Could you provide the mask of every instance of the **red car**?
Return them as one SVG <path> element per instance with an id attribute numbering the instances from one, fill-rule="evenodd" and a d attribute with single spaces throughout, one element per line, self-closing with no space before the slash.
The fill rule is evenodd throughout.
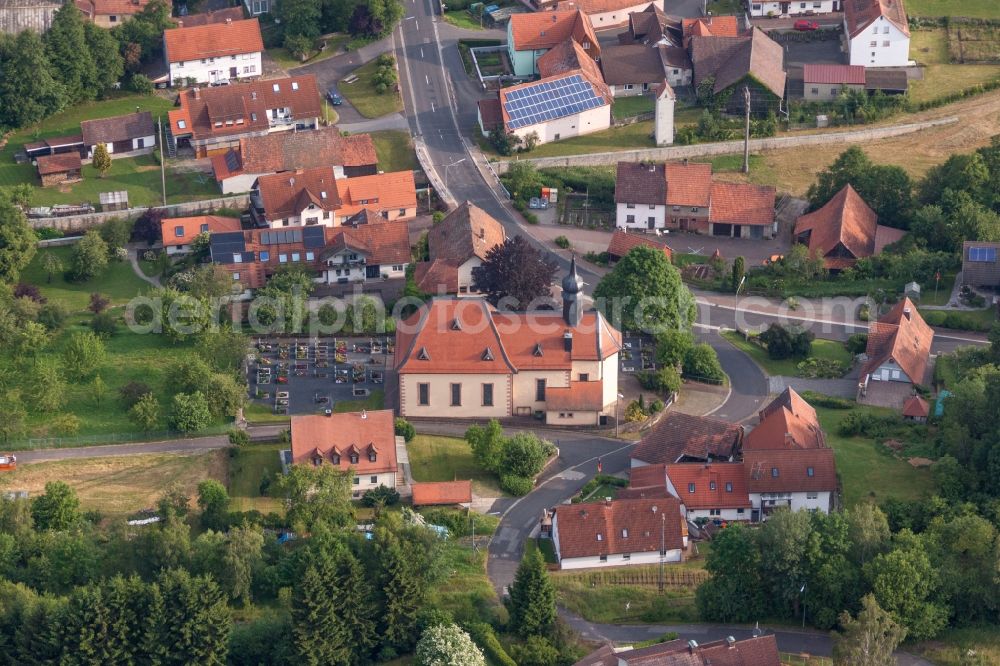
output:
<path id="1" fill-rule="evenodd" d="M 806 20 L 797 20 L 794 24 L 794 29 L 797 31 L 811 31 L 818 30 L 819 26 L 818 22 L 814 21 Z"/>

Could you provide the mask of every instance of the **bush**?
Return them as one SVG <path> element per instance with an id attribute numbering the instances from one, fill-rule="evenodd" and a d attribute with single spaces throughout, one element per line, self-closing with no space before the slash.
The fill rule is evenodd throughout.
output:
<path id="1" fill-rule="evenodd" d="M 864 333 L 858 333 L 851 335 L 845 343 L 845 347 L 851 354 L 856 355 L 864 353 L 867 349 L 868 335 Z"/>
<path id="2" fill-rule="evenodd" d="M 101 312 L 93 317 L 90 323 L 91 328 L 95 334 L 105 337 L 113 336 L 116 332 L 117 328 L 117 324 L 114 316 L 107 312 Z"/>
<path id="3" fill-rule="evenodd" d="M 508 493 L 515 496 L 522 496 L 526 495 L 532 491 L 534 487 L 534 482 L 532 478 L 515 475 L 511 474 L 500 476 L 500 485 L 503 490 Z"/>
<path id="4" fill-rule="evenodd" d="M 665 407 L 663 400 L 656 399 L 650 403 L 649 410 L 651 414 L 655 414 L 661 412 Z"/>
<path id="5" fill-rule="evenodd" d="M 131 381 L 119 388 L 119 396 L 126 411 L 130 409 L 144 396 L 153 392 L 148 384 L 140 381 Z"/>
<path id="6" fill-rule="evenodd" d="M 39 289 L 36 285 L 23 283 L 16 284 L 13 294 L 14 298 L 26 298 L 40 304 L 44 304 L 48 301 L 41 293 Z"/>
<path id="7" fill-rule="evenodd" d="M 229 431 L 228 435 L 228 439 L 231 445 L 242 447 L 248 445 L 250 441 L 249 433 L 245 430 L 241 429 L 234 429 Z"/>
<path id="8" fill-rule="evenodd" d="M 560 235 L 554 239 L 554 244 L 558 247 L 564 249 L 568 249 L 571 245 L 569 240 L 565 235 Z"/>
<path id="9" fill-rule="evenodd" d="M 378 505 L 387 506 L 393 506 L 398 504 L 400 500 L 400 494 L 394 489 L 380 484 L 378 487 L 367 490 L 362 496 L 361 501 L 362 505 L 366 507 L 374 507 Z"/>
<path id="10" fill-rule="evenodd" d="M 865 411 L 854 411 L 846 416 L 841 422 L 838 429 L 839 433 L 844 436 L 863 436 L 878 439 L 888 437 L 896 426 L 902 425 L 901 419 L 894 414 L 881 416 Z"/>
<path id="11" fill-rule="evenodd" d="M 852 400 L 826 395 L 811 391 L 802 391 L 800 395 L 804 399 L 811 405 L 815 407 L 823 407 L 835 409 L 852 409 L 858 405 Z"/>
<path id="12" fill-rule="evenodd" d="M 44 305 L 39 311 L 37 321 L 47 328 L 50 332 L 61 328 L 65 322 L 69 315 L 69 310 L 62 302 L 52 302 Z"/>
<path id="13" fill-rule="evenodd" d="M 498 639 L 492 627 L 488 624 L 484 622 L 476 622 L 468 624 L 464 627 L 479 647 L 483 650 L 490 662 L 497 666 L 519 666 L 507 653 Z"/>
<path id="14" fill-rule="evenodd" d="M 632 401 L 627 407 L 625 411 L 624 419 L 626 423 L 632 423 L 644 420 L 647 416 L 643 407 L 638 401 Z"/>
<path id="15" fill-rule="evenodd" d="M 799 375 L 806 378 L 840 378 L 846 373 L 848 369 L 846 365 L 839 361 L 831 359 L 808 358 L 796 365 Z"/>
<path id="16" fill-rule="evenodd" d="M 722 383 L 725 379 L 725 375 L 714 349 L 706 343 L 699 343 L 692 347 L 685 356 L 683 364 L 683 373 L 685 377 L 701 381 Z"/>
<path id="17" fill-rule="evenodd" d="M 403 437 L 405 442 L 410 442 L 414 438 L 416 433 L 415 428 L 413 425 L 403 418 L 396 418 L 394 422 L 394 429 L 395 435 Z"/>
<path id="18" fill-rule="evenodd" d="M 601 485 L 608 485 L 616 487 L 624 487 L 628 486 L 628 480 L 614 476 L 602 474 L 598 474 L 584 485 L 580 490 L 577 496 L 573 498 L 572 502 L 579 502 L 581 498 L 588 496 Z"/>
<path id="19" fill-rule="evenodd" d="M 427 522 L 448 528 L 450 536 L 457 538 L 469 536 L 473 533 L 473 524 L 477 535 L 486 535 L 494 532 L 499 521 L 496 517 L 462 509 L 435 508 L 420 511 Z"/>
<path id="20" fill-rule="evenodd" d="M 133 92 L 142 95 L 151 95 L 154 91 L 154 85 L 148 77 L 142 74 L 133 74 L 130 80 L 129 85 Z"/>

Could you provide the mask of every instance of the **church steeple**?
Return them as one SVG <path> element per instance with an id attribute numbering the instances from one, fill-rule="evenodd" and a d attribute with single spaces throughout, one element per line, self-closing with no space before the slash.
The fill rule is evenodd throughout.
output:
<path id="1" fill-rule="evenodd" d="M 576 264 L 574 255 L 571 260 L 569 272 L 562 281 L 563 319 L 570 327 L 575 327 L 580 324 L 582 317 L 582 304 L 581 300 L 583 283 L 577 272 Z"/>

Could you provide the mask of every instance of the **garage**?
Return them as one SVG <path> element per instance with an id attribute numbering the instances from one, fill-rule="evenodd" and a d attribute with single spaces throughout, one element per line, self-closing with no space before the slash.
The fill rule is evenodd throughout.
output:
<path id="1" fill-rule="evenodd" d="M 725 223 L 714 223 L 711 225 L 712 229 L 712 236 L 722 236 L 731 237 L 733 225 Z"/>

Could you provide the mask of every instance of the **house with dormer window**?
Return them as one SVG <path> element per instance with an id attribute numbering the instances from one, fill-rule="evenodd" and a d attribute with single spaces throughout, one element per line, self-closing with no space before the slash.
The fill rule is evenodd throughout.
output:
<path id="1" fill-rule="evenodd" d="M 342 471 L 352 471 L 352 496 L 359 499 L 367 490 L 383 485 L 394 489 L 397 484 L 397 446 L 401 446 L 394 433 L 394 415 L 392 410 L 380 410 L 322 415 L 292 416 L 291 421 L 291 463 L 319 467 L 330 465 Z"/>
<path id="2" fill-rule="evenodd" d="M 170 255 L 187 253 L 191 251 L 191 245 L 198 236 L 203 233 L 215 233 L 236 232 L 240 230 L 240 219 L 210 215 L 177 218 L 165 218 L 161 220 L 161 239 L 165 252 Z"/>
<path id="3" fill-rule="evenodd" d="M 185 27 L 170 28 L 164 31 L 164 57 L 169 70 L 170 86 L 191 82 L 201 84 L 234 81 L 241 78 L 258 77 L 263 74 L 262 55 L 264 48 L 259 23 L 256 18 Z"/>

